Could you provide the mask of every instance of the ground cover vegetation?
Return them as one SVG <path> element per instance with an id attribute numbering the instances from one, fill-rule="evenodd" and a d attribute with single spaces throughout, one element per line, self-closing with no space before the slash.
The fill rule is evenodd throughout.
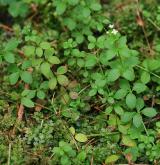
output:
<path id="1" fill-rule="evenodd" d="M 0 121 L 0 165 L 19 165 L 98 165 L 121 164 L 160 164 L 160 69 L 160 2 L 155 0 L 100 0 L 0 0 Z"/>

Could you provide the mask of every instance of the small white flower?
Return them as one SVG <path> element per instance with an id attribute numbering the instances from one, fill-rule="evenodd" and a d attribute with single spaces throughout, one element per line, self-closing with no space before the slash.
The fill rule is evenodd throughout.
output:
<path id="1" fill-rule="evenodd" d="M 115 35 L 119 32 L 115 29 L 113 29 L 111 33 Z"/>
<path id="2" fill-rule="evenodd" d="M 110 29 L 113 29 L 114 27 L 113 23 L 112 25 L 111 23 L 109 26 Z"/>

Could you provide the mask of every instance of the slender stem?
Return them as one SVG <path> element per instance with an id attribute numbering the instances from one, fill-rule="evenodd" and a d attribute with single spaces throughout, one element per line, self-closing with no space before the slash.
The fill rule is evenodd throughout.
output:
<path id="1" fill-rule="evenodd" d="M 148 19 L 148 20 L 152 25 L 156 27 L 158 31 L 160 31 L 160 27 L 154 22 L 149 18 Z"/>
<path id="2" fill-rule="evenodd" d="M 149 136 L 149 134 L 145 125 L 142 119 L 142 123 L 147 136 Z M 155 145 L 154 142 L 150 142 L 154 145 Z"/>
<path id="3" fill-rule="evenodd" d="M 141 69 L 147 72 L 160 79 L 160 76 L 152 72 L 151 72 L 145 68 L 139 65 L 136 65 L 136 67 Z"/>
<path id="4" fill-rule="evenodd" d="M 143 126 L 145 131 L 147 135 L 148 137 L 149 135 L 149 134 L 145 125 L 143 121 L 142 122 Z"/>
<path id="5" fill-rule="evenodd" d="M 11 155 L 11 143 L 9 143 L 8 158 L 8 160 L 7 165 L 10 165 Z"/>
<path id="6" fill-rule="evenodd" d="M 118 50 L 118 54 L 117 54 L 120 60 L 122 66 L 122 68 L 124 64 L 122 58 L 119 53 L 119 52 Z"/>
<path id="7" fill-rule="evenodd" d="M 40 127 L 42 128 L 44 121 L 43 119 L 41 122 L 41 126 Z"/>
<path id="8" fill-rule="evenodd" d="M 90 137 L 94 137 L 103 136 L 105 135 L 103 134 L 91 134 L 86 136 Z M 106 135 L 109 135 L 107 136 L 111 135 L 115 135 L 120 133 L 118 132 L 113 132 L 105 134 Z"/>
<path id="9" fill-rule="evenodd" d="M 78 94 L 79 94 L 79 95 L 89 87 L 90 87 L 90 84 L 88 85 L 81 90 L 80 91 Z"/>
<path id="10" fill-rule="evenodd" d="M 150 51 L 152 50 L 148 39 L 147 36 L 146 29 L 145 31 L 144 22 L 141 26 L 142 30 L 144 34 L 145 39 L 148 47 Z M 140 14 L 141 12 L 139 2 L 139 0 L 136 0 L 136 5 L 137 3 L 136 7 L 137 5 L 137 15 L 142 21 L 143 23 L 143 20 Z"/>
<path id="11" fill-rule="evenodd" d="M 145 29 L 143 25 L 142 27 L 142 31 L 143 29 L 144 36 L 146 40 L 146 42 L 148 46 L 149 50 L 151 50 L 151 47 L 149 41 L 147 37 L 147 34 Z"/>

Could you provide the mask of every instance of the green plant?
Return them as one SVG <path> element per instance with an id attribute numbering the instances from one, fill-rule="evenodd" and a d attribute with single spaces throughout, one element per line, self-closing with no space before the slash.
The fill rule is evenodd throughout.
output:
<path id="1" fill-rule="evenodd" d="M 126 163 L 130 164 L 134 163 L 159 164 L 159 140 L 160 126 L 159 121 L 160 71 L 159 54 L 160 50 L 159 37 L 159 3 L 152 0 L 132 2 L 124 1 L 114 1 L 106 2 L 103 0 L 43 0 L 12 0 L 0 0 L 0 19 L 2 19 L 0 26 L 0 84 L 0 146 L 1 164 L 46 164 L 60 164 L 64 165 L 73 164 L 97 164 L 122 164 Z"/>

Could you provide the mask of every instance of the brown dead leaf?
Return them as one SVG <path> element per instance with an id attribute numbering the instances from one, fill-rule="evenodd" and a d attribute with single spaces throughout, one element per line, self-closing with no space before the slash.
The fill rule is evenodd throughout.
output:
<path id="1" fill-rule="evenodd" d="M 144 25 L 145 25 L 143 20 L 140 15 L 137 15 L 136 20 L 138 25 L 142 27 L 144 27 Z"/>
<path id="2" fill-rule="evenodd" d="M 69 94 L 71 99 L 75 100 L 76 99 L 77 99 L 79 95 L 78 94 L 77 92 L 71 91 Z"/>

